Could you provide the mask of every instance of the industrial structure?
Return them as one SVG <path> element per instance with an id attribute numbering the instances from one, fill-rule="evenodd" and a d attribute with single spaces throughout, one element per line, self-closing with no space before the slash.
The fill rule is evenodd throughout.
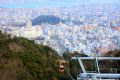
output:
<path id="1" fill-rule="evenodd" d="M 77 76 L 77 80 L 106 80 L 104 79 L 111 80 L 119 80 L 120 78 L 120 73 L 113 73 L 115 74 L 111 73 L 100 73 L 99 66 L 99 62 L 97 61 L 104 60 L 120 60 L 120 57 L 73 57 L 72 59 L 78 60 L 81 68 L 82 69 L 82 73 L 81 73 Z M 82 60 L 95 60 L 96 64 L 95 64 L 97 68 L 97 71 L 96 72 L 90 71 L 92 72 L 87 72 L 84 65 L 83 64 Z"/>

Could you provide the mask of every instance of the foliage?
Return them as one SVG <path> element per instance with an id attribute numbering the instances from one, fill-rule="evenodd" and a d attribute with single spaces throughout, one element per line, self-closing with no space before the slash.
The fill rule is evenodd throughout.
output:
<path id="1" fill-rule="evenodd" d="M 34 41 L 26 39 L 27 38 L 18 37 L 10 38 L 10 35 L 8 38 L 8 35 L 1 32 L 0 33 L 0 80 L 52 80 L 56 79 L 58 80 L 59 75 L 58 72 L 58 65 L 57 60 L 58 62 L 59 56 L 58 57 L 57 52 L 49 47 L 41 45 L 34 43 Z"/>
<path id="2" fill-rule="evenodd" d="M 72 57 L 76 57 L 74 56 L 79 57 L 89 57 L 83 53 L 79 53 L 75 51 L 76 52 L 72 53 L 67 52 L 63 54 L 63 56 L 69 63 L 70 73 L 76 80 L 77 75 L 81 72 L 82 72 L 81 67 L 80 69 L 80 65 L 78 61 L 79 60 L 72 60 Z M 88 70 L 94 69 L 93 68 L 94 66 L 92 65 L 95 64 L 91 61 L 89 60 L 85 60 L 83 61 L 84 65 L 86 65 L 86 64 L 90 66 L 86 66 L 84 67 Z M 92 66 L 93 66 L 93 67 L 92 67 Z"/>
<path id="3" fill-rule="evenodd" d="M 58 17 L 51 15 L 42 15 L 40 16 L 39 16 L 36 18 L 32 20 L 32 25 L 37 25 L 46 24 L 44 23 L 55 25 L 55 24 L 59 24 L 61 20 L 62 23 L 64 23 L 64 20 Z"/>

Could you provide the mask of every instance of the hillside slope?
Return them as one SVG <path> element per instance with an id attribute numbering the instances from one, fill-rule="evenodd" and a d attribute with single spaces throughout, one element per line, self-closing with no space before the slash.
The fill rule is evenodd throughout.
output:
<path id="1" fill-rule="evenodd" d="M 39 25 L 47 23 L 48 24 L 55 25 L 60 23 L 61 20 L 63 24 L 64 22 L 64 20 L 58 17 L 51 15 L 42 15 L 40 16 L 39 16 L 36 18 L 32 20 L 32 25 Z"/>
<path id="2" fill-rule="evenodd" d="M 46 46 L 39 45 L 34 43 L 35 42 L 24 38 L 17 38 L 19 37 L 10 38 L 10 35 L 3 34 L 0 30 L 0 80 L 58 80 L 59 74 L 57 74 L 58 72 L 58 64 L 57 60 L 59 59 L 59 55 L 58 57 L 57 52 L 50 48 Z"/>

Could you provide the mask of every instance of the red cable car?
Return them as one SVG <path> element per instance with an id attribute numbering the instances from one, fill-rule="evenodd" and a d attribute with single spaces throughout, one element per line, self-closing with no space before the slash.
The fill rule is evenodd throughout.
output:
<path id="1" fill-rule="evenodd" d="M 59 72 L 65 73 L 64 72 L 64 65 L 62 63 L 59 67 Z"/>
<path id="2" fill-rule="evenodd" d="M 64 60 L 59 60 L 60 65 L 59 68 L 59 72 L 64 73 L 64 64 L 67 62 Z"/>

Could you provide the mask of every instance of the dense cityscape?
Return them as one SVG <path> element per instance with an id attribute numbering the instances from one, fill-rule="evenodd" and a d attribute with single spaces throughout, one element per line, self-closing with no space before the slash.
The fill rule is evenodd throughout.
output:
<path id="1" fill-rule="evenodd" d="M 111 4 L 107 5 L 103 4 L 97 4 L 95 5 L 85 5 L 77 6 L 73 8 L 72 7 L 56 8 L 35 9 L 9 9 L 0 8 L 0 28 L 3 32 L 7 32 L 13 36 L 25 37 L 29 39 L 33 40 L 37 43 L 49 46 L 56 50 L 59 54 L 60 55 L 61 55 L 65 52 L 72 52 L 76 51 L 82 53 L 84 53 L 90 56 L 100 56 L 109 51 L 116 49 L 120 49 L 120 5 L 116 4 Z M 48 18 L 52 18 L 54 22 L 52 22 L 49 20 L 44 22 L 40 22 L 40 20 L 41 16 L 45 17 L 46 16 L 53 16 Z M 37 23 L 35 25 L 33 21 L 36 19 L 39 19 Z"/>
<path id="2" fill-rule="evenodd" d="M 1 0 L 0 3 L 0 80 L 120 80 L 120 0 Z"/>

